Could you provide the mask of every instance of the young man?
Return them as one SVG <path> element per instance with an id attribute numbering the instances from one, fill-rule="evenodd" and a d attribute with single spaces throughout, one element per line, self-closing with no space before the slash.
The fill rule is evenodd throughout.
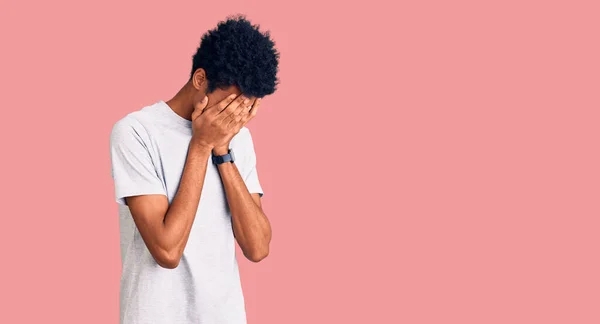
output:
<path id="1" fill-rule="evenodd" d="M 244 125 L 256 115 L 262 97 L 273 93 L 276 88 L 279 55 L 268 32 L 263 33 L 243 17 L 226 19 L 204 35 L 194 57 L 190 79 L 174 97 L 166 102 L 160 101 L 128 114 L 113 125 L 110 139 L 111 157 L 116 200 L 119 204 L 122 268 L 120 299 L 120 324 L 241 324 L 247 322 L 235 251 L 235 240 L 247 258 L 256 263 L 267 256 L 271 237 L 270 224 L 261 207 L 262 190 L 257 174 L 255 153 L 250 132 Z"/>

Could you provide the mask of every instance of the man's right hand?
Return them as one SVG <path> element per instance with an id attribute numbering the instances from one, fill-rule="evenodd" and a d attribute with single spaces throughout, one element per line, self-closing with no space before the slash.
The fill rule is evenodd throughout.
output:
<path id="1" fill-rule="evenodd" d="M 240 129 L 239 124 L 245 120 L 252 103 L 251 99 L 243 95 L 232 94 L 213 106 L 207 107 L 207 97 L 200 103 L 196 106 L 192 115 L 192 131 L 193 129 L 192 141 L 198 144 L 211 149 L 217 147 L 225 145 Z"/>

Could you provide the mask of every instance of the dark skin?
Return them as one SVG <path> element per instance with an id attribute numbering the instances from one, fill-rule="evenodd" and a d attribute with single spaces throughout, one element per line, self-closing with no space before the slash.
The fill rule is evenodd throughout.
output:
<path id="1" fill-rule="evenodd" d="M 217 89 L 206 96 L 207 82 L 205 71 L 200 68 L 194 74 L 191 80 L 171 99 L 167 103 L 175 113 L 192 121 L 192 136 L 184 169 L 178 190 L 170 206 L 166 195 L 145 195 L 126 197 L 134 221 L 147 247 L 157 263 L 164 268 L 177 268 L 183 254 L 198 207 L 210 154 L 221 155 L 226 154 L 231 140 L 247 122 L 254 118 L 260 105 L 260 98 L 245 97 L 237 86 L 231 86 L 226 89 Z M 271 236 L 270 224 L 262 209 L 261 199 L 258 193 L 250 194 L 237 168 L 235 163 L 223 163 L 218 167 L 232 216 L 232 231 L 245 257 L 254 262 L 260 261 L 268 255 Z"/>

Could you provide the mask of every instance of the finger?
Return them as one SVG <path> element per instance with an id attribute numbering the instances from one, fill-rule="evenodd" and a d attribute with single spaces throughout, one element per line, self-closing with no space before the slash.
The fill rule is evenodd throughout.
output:
<path id="1" fill-rule="evenodd" d="M 208 98 L 209 97 L 205 96 L 202 101 L 196 104 L 195 105 L 194 110 L 192 114 L 192 120 L 196 119 L 198 116 L 202 114 L 208 103 Z"/>
<path id="2" fill-rule="evenodd" d="M 240 122 L 240 127 L 242 127 L 244 126 L 251 120 L 255 117 L 257 110 L 258 112 L 257 108 L 254 108 L 253 112 L 251 113 L 246 114 Z"/>
<path id="3" fill-rule="evenodd" d="M 255 117 L 257 113 L 258 109 L 260 106 L 262 99 L 263 98 L 257 98 L 257 99 L 251 110 L 249 112 L 249 120 Z"/>
<path id="4" fill-rule="evenodd" d="M 220 101 L 220 102 L 209 108 L 215 108 L 210 110 L 215 114 L 219 114 L 223 111 L 236 99 L 237 95 L 236 94 L 232 94 Z"/>
<path id="5" fill-rule="evenodd" d="M 227 115 L 224 115 L 228 113 L 222 113 L 216 118 L 220 118 L 218 120 L 226 126 L 229 127 L 229 124 L 233 122 L 235 120 L 236 116 L 240 115 L 240 111 L 245 107 L 242 103 L 235 108 L 235 111 Z"/>
<path id="6" fill-rule="evenodd" d="M 229 103 L 226 108 L 222 109 L 219 113 L 220 118 L 224 119 L 236 111 L 238 108 L 247 98 L 242 94 Z"/>
<path id="7" fill-rule="evenodd" d="M 258 108 L 260 107 L 254 107 L 250 113 L 249 113 L 250 115 L 248 120 L 249 120 L 253 119 L 256 115 L 258 111 Z"/>
<path id="8" fill-rule="evenodd" d="M 245 99 L 231 115 L 226 119 L 228 127 L 234 128 L 241 124 L 243 125 L 250 109 L 251 109 L 255 101 L 255 97 L 251 97 Z"/>
<path id="9" fill-rule="evenodd" d="M 251 98 L 251 102 L 249 103 L 244 111 L 245 113 L 249 113 L 249 112 L 252 108 L 253 107 L 257 104 L 257 102 L 258 98 L 252 97 Z"/>
<path id="10" fill-rule="evenodd" d="M 237 113 L 232 114 L 226 119 L 227 123 L 227 127 L 234 128 L 243 121 L 243 120 L 248 114 L 249 113 L 245 112 L 247 108 L 244 107 L 246 106 L 240 105 L 240 108 L 236 110 Z"/>
<path id="11" fill-rule="evenodd" d="M 238 104 L 234 111 L 227 116 L 222 118 L 220 121 L 226 128 L 231 130 L 236 127 L 236 126 L 241 120 L 245 114 L 244 111 L 248 108 L 246 108 L 250 103 L 250 99 L 243 95 L 239 97 L 244 96 L 243 102 L 239 104 L 235 101 L 230 105 L 234 105 Z M 223 112 L 222 115 L 227 113 L 228 112 Z"/>
<path id="12" fill-rule="evenodd" d="M 243 115 L 241 114 L 237 114 L 239 115 L 232 115 L 232 117 L 227 119 L 226 123 L 226 127 L 231 130 L 236 128 L 243 118 Z"/>
<path id="13" fill-rule="evenodd" d="M 246 124 L 246 123 L 249 119 L 250 116 L 250 112 L 255 105 L 257 105 L 258 99 L 253 97 L 252 102 L 252 104 L 248 105 L 241 114 L 243 116 L 240 122 L 242 125 L 242 126 Z"/>
<path id="14" fill-rule="evenodd" d="M 253 100 L 254 99 L 245 97 L 247 98 L 237 107 L 233 114 L 234 115 L 241 115 L 245 112 L 246 112 L 251 108 Z"/>

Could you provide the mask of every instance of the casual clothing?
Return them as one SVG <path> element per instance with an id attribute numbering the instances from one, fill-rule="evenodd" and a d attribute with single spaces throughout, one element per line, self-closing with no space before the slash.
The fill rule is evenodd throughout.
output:
<path id="1" fill-rule="evenodd" d="M 235 253 L 235 241 L 232 229 L 231 216 L 219 172 L 209 157 L 204 184 L 196 216 L 181 261 L 176 269 L 167 269 L 158 265 L 147 248 L 134 222 L 124 197 L 148 194 L 164 194 L 171 203 L 176 194 L 183 171 L 192 134 L 192 122 L 178 115 L 163 100 L 130 113 L 115 123 L 112 129 L 110 139 L 111 172 L 114 180 L 116 201 L 119 205 L 120 231 L 120 243 L 122 263 L 122 274 L 120 284 L 120 324 L 246 324 L 244 301 Z M 263 194 L 256 170 L 256 159 L 250 130 L 244 126 L 233 138 L 230 144 L 236 158 L 235 163 L 250 193 Z"/>

